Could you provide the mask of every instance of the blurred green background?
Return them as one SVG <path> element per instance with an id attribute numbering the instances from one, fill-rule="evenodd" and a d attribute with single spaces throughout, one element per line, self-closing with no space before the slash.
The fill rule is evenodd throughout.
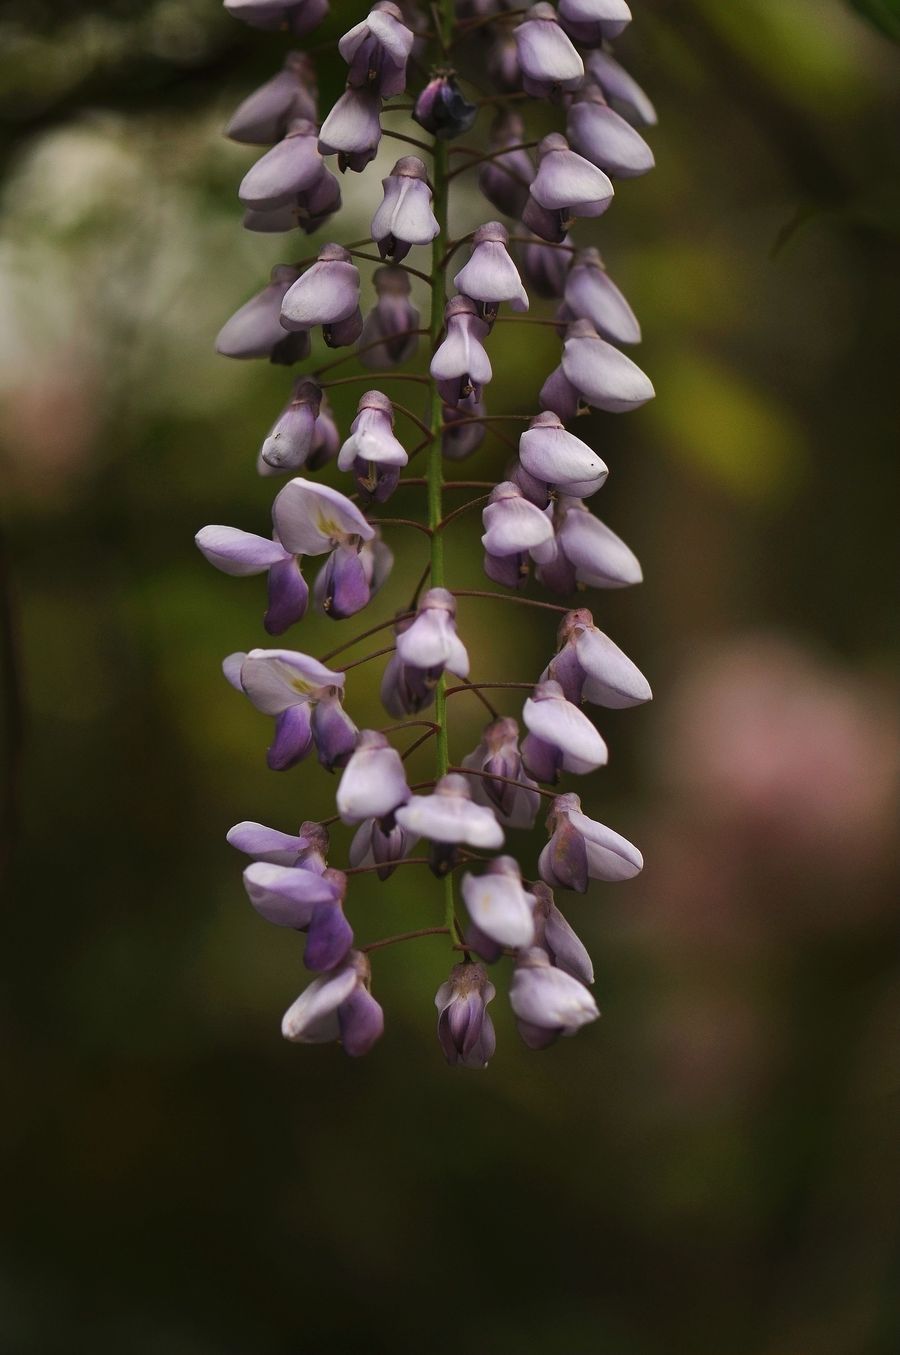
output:
<path id="1" fill-rule="evenodd" d="M 595 597 L 595 616 L 652 679 L 653 707 L 599 714 L 612 762 L 584 788 L 588 810 L 640 844 L 648 863 L 638 881 L 573 899 L 568 914 L 594 953 L 602 1021 L 544 1054 L 527 1053 L 513 1031 L 500 975 L 497 1058 L 483 1075 L 446 1069 L 434 1037 L 433 994 L 450 960 L 441 937 L 380 952 L 374 972 L 389 1031 L 365 1061 L 282 1042 L 279 1016 L 306 981 L 299 944 L 251 913 L 224 830 L 246 816 L 284 828 L 329 811 L 334 783 L 312 762 L 278 777 L 263 766 L 270 726 L 221 681 L 220 656 L 262 642 L 262 581 L 225 579 L 202 562 L 191 537 L 207 521 L 264 531 L 275 482 L 256 478 L 255 453 L 289 386 L 284 370 L 216 358 L 213 335 L 296 243 L 242 232 L 234 190 L 255 153 L 218 137 L 229 110 L 279 63 L 283 43 L 228 20 L 215 0 L 0 3 L 0 156 L 4 217 L 0 247 L 0 454 L 3 470 L 4 849 L 6 1164 L 0 1340 L 2 1355 L 457 1355 L 886 1355 L 900 1348 L 898 1253 L 896 854 L 897 715 L 891 702 L 898 312 L 897 9 L 891 0 L 634 0 L 636 21 L 617 49 L 659 106 L 655 174 L 625 183 L 594 237 L 645 324 L 640 361 L 656 382 L 657 401 L 629 418 L 594 416 L 582 428 L 613 470 L 599 510 L 643 559 L 643 587 Z M 548 660 L 554 627 L 538 613 L 470 602 L 460 619 L 480 676 L 530 680 Z M 350 911 L 360 940 L 437 921 L 440 890 L 413 868 L 389 882 L 356 881 Z M 496 328 L 491 409 L 529 409 L 558 348 L 552 331 Z M 360 178 L 345 180 L 346 210 L 318 239 L 363 237 L 393 146 Z M 393 533 L 397 563 L 374 620 L 403 604 L 424 560 L 417 534 Z M 449 567 L 457 587 L 481 583 L 477 513 L 455 529 Z M 360 725 L 377 719 L 377 663 L 350 682 L 350 708 Z M 295 643 L 320 654 L 355 627 L 313 618 Z M 454 704 L 454 757 L 478 741 L 478 703 Z M 455 475 L 500 476 L 508 451 L 494 439 Z M 323 109 L 341 88 L 334 50 L 321 57 Z M 486 210 L 460 186 L 455 225 L 468 230 Z M 365 9 L 341 2 L 321 36 L 335 37 Z M 359 387 L 333 401 L 345 430 Z M 530 870 L 540 836 L 513 844 Z M 410 491 L 391 510 L 418 512 Z"/>

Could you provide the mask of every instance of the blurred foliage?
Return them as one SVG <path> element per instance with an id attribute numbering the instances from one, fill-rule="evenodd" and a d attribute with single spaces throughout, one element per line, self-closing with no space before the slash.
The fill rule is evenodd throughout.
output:
<path id="1" fill-rule="evenodd" d="M 253 474 L 257 447 L 288 389 L 284 371 L 216 359 L 211 337 L 292 244 L 241 232 L 234 188 L 255 151 L 219 140 L 228 111 L 281 60 L 282 42 L 229 21 L 216 0 L 0 3 L 0 98 L 4 220 L 0 242 L 0 462 L 3 472 L 5 755 L 19 838 L 4 884 L 10 969 L 5 987 L 5 1239 L 0 1284 L 0 1349 L 13 1355 L 448 1355 L 463 1346 L 485 1355 L 892 1355 L 897 1348 L 897 862 L 889 841 L 896 805 L 897 727 L 886 692 L 897 662 L 894 611 L 898 165 L 896 51 L 839 0 L 643 0 L 620 52 L 659 106 L 655 174 L 619 186 L 614 211 L 585 228 L 641 317 L 657 401 L 631 417 L 584 419 L 584 431 L 613 470 L 597 508 L 643 559 L 644 587 L 595 599 L 597 620 L 652 678 L 654 708 L 598 714 L 613 760 L 586 788 L 585 807 L 642 846 L 648 865 L 639 881 L 573 900 L 568 912 L 595 955 L 602 1023 L 541 1056 L 518 1044 L 498 977 L 498 1055 L 487 1074 L 452 1075 L 434 1042 L 432 997 L 448 966 L 442 941 L 383 951 L 375 970 L 389 1034 L 367 1061 L 281 1042 L 279 1015 L 306 980 L 296 945 L 249 910 L 223 829 L 246 816 L 286 828 L 328 806 L 334 783 L 313 764 L 276 777 L 263 767 L 268 724 L 220 680 L 220 656 L 263 639 L 261 581 L 224 579 L 198 558 L 191 536 L 210 520 L 265 531 L 274 484 Z M 469 648 L 497 679 L 531 679 L 546 663 L 554 628 L 540 618 L 472 603 L 462 613 Z M 411 870 L 354 888 L 352 918 L 362 940 L 430 922 L 440 902 L 430 880 Z M 496 327 L 491 409 L 523 409 L 559 350 L 553 331 Z M 390 150 L 362 176 L 346 179 L 339 238 L 364 236 Z M 395 532 L 396 567 L 377 616 L 406 601 L 423 562 L 418 534 Z M 449 540 L 449 568 L 460 587 L 482 583 L 477 512 Z M 494 434 L 458 474 L 498 477 L 509 450 Z M 362 723 L 377 718 L 376 664 L 352 683 L 352 712 Z M 303 647 L 320 654 L 355 630 L 317 618 L 304 623 Z M 480 733 L 472 701 L 453 709 L 453 749 L 464 754 Z M 453 229 L 476 225 L 484 208 L 460 190 Z M 341 63 L 322 55 L 323 103 L 340 89 Z M 339 387 L 333 403 L 345 429 L 359 392 Z M 335 5 L 325 38 L 363 13 Z M 514 838 L 528 873 L 538 842 Z M 419 511 L 410 491 L 396 513 Z"/>
<path id="2" fill-rule="evenodd" d="M 848 0 L 852 7 L 862 14 L 884 33 L 896 41 L 900 41 L 900 0 Z"/>

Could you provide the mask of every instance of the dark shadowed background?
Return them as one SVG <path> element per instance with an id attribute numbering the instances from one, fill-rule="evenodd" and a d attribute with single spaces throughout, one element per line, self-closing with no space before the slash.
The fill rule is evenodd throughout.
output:
<path id="1" fill-rule="evenodd" d="M 447 1069 L 435 1041 L 433 995 L 449 964 L 442 937 L 380 952 L 374 975 L 389 1031 L 365 1061 L 281 1041 L 279 1017 L 306 981 L 298 944 L 249 909 L 225 829 L 247 817 L 285 828 L 328 811 L 334 783 L 312 763 L 279 777 L 263 766 L 269 725 L 221 681 L 220 656 L 263 642 L 261 580 L 229 580 L 205 565 L 191 539 L 207 521 L 264 531 L 274 484 L 254 474 L 256 448 L 287 393 L 285 371 L 215 357 L 214 332 L 296 243 L 242 232 L 234 190 L 255 152 L 219 139 L 226 114 L 279 63 L 283 42 L 229 21 L 215 0 L 1 3 L 0 455 L 3 469 L 5 841 L 4 1225 L 0 1350 L 5 1355 L 879 1355 L 898 1350 L 896 858 L 891 848 L 898 758 L 891 578 L 896 534 L 897 288 L 897 10 L 893 0 L 634 0 L 635 25 L 617 48 L 659 106 L 655 173 L 623 184 L 598 236 L 609 267 L 640 313 L 657 401 L 634 416 L 585 419 L 585 433 L 613 468 L 600 511 L 643 559 L 644 586 L 596 598 L 595 616 L 652 679 L 653 706 L 598 715 L 613 756 L 585 791 L 588 810 L 642 846 L 648 863 L 639 880 L 575 898 L 568 913 L 594 953 L 602 1021 L 542 1055 L 521 1047 L 498 979 L 498 1055 L 484 1074 Z M 530 681 L 548 660 L 554 627 L 537 613 L 470 602 L 460 620 L 480 671 Z M 355 882 L 350 912 L 361 940 L 439 921 L 439 889 L 413 868 L 383 885 Z M 558 349 L 553 331 L 499 326 L 492 337 L 491 409 L 528 408 Z M 391 150 L 346 188 L 342 221 L 316 239 L 364 237 Z M 402 605 L 422 567 L 422 539 L 396 532 L 397 565 L 374 618 Z M 453 535 L 449 570 L 457 587 L 481 583 L 477 513 Z M 351 685 L 357 723 L 377 718 L 377 663 Z M 453 708 L 455 757 L 477 742 L 480 712 L 473 701 Z M 355 625 L 311 619 L 299 646 L 320 654 Z M 492 439 L 460 475 L 499 476 L 507 450 Z M 338 94 L 342 69 L 332 49 L 322 57 L 322 107 Z M 366 6 L 340 0 L 320 39 L 345 31 Z M 455 200 L 457 228 L 476 225 L 485 211 L 463 190 Z M 359 389 L 333 401 L 345 430 Z"/>

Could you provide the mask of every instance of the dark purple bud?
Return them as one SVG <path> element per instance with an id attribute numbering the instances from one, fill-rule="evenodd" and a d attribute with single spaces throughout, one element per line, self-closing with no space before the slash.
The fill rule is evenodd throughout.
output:
<path id="1" fill-rule="evenodd" d="M 563 297 L 567 274 L 573 257 L 572 250 L 559 248 L 536 238 L 519 249 L 521 268 L 529 287 L 541 297 L 550 299 Z M 564 237 L 560 243 L 569 245 L 568 237 Z"/>
<path id="2" fill-rule="evenodd" d="M 266 465 L 277 471 L 292 471 L 304 466 L 312 448 L 316 423 L 321 401 L 321 388 L 311 381 L 299 379 L 295 383 L 291 400 L 282 412 L 264 442 L 261 451 L 261 458 Z"/>
<path id="3" fill-rule="evenodd" d="M 519 148 L 524 138 L 524 126 L 520 117 L 514 113 L 505 113 L 493 125 L 487 151 L 495 158 L 486 161 L 479 167 L 478 178 L 480 190 L 490 203 L 507 216 L 517 219 L 521 216 L 528 199 L 528 190 L 534 175 L 534 168 L 527 150 Z M 517 148 L 497 155 L 507 147 Z"/>
<path id="4" fill-rule="evenodd" d="M 569 109 L 566 129 L 568 138 L 577 152 L 612 176 L 623 178 L 637 177 L 651 170 L 655 164 L 653 152 L 642 136 L 622 117 L 608 105 L 598 85 L 591 83 L 579 92 Z"/>
<path id="5" fill-rule="evenodd" d="M 380 867 L 375 873 L 382 882 L 390 877 L 398 863 L 408 855 L 414 840 L 390 815 L 384 820 L 367 819 L 360 826 L 352 841 L 349 852 L 349 859 L 351 867 L 370 866 Z"/>
<path id="6" fill-rule="evenodd" d="M 413 46 L 414 34 L 404 23 L 401 10 L 389 0 L 378 0 L 364 20 L 349 30 L 341 39 L 338 45 L 340 54 L 349 66 L 347 81 L 348 86 L 369 89 L 385 97 L 402 94 L 405 90 L 407 61 Z"/>
<path id="7" fill-rule="evenodd" d="M 346 887 L 346 877 L 342 872 L 329 870 L 324 878 L 333 882 L 340 889 L 337 897 L 317 903 L 313 908 L 303 960 L 308 969 L 319 972 L 332 970 L 344 960 L 353 943 L 353 931 L 344 913 L 342 903 Z"/>
<path id="8" fill-rule="evenodd" d="M 420 325 L 420 313 L 409 300 L 411 288 L 409 276 L 403 269 L 386 266 L 376 269 L 373 278 L 378 300 L 365 319 L 361 335 L 359 360 L 364 366 L 377 369 L 398 365 L 408 360 L 416 350 Z M 364 352 L 369 345 L 376 345 Z"/>
<path id="9" fill-rule="evenodd" d="M 247 144 L 270 145 L 283 138 L 291 122 L 297 119 L 305 119 L 314 122 L 318 119 L 316 92 L 315 70 L 311 60 L 304 52 L 291 52 L 287 56 L 282 70 L 247 97 L 239 106 L 224 129 L 224 135 L 234 141 Z"/>
<path id="10" fill-rule="evenodd" d="M 429 244 L 439 234 L 439 226 L 432 210 L 432 192 L 424 162 L 416 156 L 403 156 L 396 162 L 389 176 L 382 180 L 383 199 L 371 222 L 371 236 L 378 246 L 380 256 L 398 262 L 405 258 L 411 246 Z"/>
<path id="11" fill-rule="evenodd" d="M 264 617 L 264 627 L 269 635 L 279 635 L 303 618 L 308 607 L 309 590 L 301 571 L 298 558 L 292 556 L 274 564 L 268 570 L 268 607 Z"/>
<path id="12" fill-rule="evenodd" d="M 280 322 L 281 305 L 284 296 L 300 275 L 299 270 L 288 265 L 278 265 L 272 270 L 270 282 L 265 288 L 245 304 L 227 321 L 218 334 L 215 345 L 217 353 L 234 358 L 272 358 L 287 337 Z"/>
<path id="13" fill-rule="evenodd" d="M 486 433 L 485 425 L 476 419 L 486 412 L 482 401 L 469 396 L 454 407 L 444 405 L 443 412 L 442 453 L 446 459 L 456 461 L 463 460 L 475 452 L 484 440 Z"/>
<path id="14" fill-rule="evenodd" d="M 446 404 L 453 406 L 470 397 L 480 399 L 482 386 L 491 380 L 492 368 L 483 343 L 489 328 L 479 315 L 476 303 L 465 296 L 455 296 L 449 300 L 445 309 L 446 334 L 431 360 L 430 371 Z"/>
<path id="15" fill-rule="evenodd" d="M 340 1039 L 345 1052 L 349 1057 L 359 1057 L 368 1053 L 383 1033 L 384 1027 L 383 1010 L 364 984 L 360 983 L 338 1009 L 338 1016 Z"/>
<path id="16" fill-rule="evenodd" d="M 329 771 L 345 766 L 354 749 L 358 732 L 356 726 L 345 711 L 339 693 L 321 699 L 314 705 L 311 718 L 311 730 L 320 763 Z"/>
<path id="17" fill-rule="evenodd" d="M 348 88 L 334 106 L 320 129 L 319 138 L 319 149 L 322 155 L 338 154 L 339 171 L 361 172 L 375 156 L 381 137 L 380 115 L 381 99 L 375 92 Z"/>
<path id="18" fill-rule="evenodd" d="M 412 116 L 414 120 L 428 132 L 441 139 L 451 139 L 463 134 L 471 128 L 477 116 L 478 107 L 465 99 L 453 75 L 448 73 L 438 75 L 429 82 L 418 96 Z"/>
<path id="19" fill-rule="evenodd" d="M 289 205 L 295 196 L 311 189 L 326 169 L 317 147 L 317 129 L 315 123 L 305 120 L 293 122 L 285 137 L 261 157 L 245 175 L 239 189 L 239 199 L 247 207 L 257 211 L 266 211 Z"/>
<path id="20" fill-rule="evenodd" d="M 438 1039 L 448 1063 L 454 1066 L 481 1068 L 485 1067 L 495 1051 L 496 1039 L 492 1021 L 486 1010 L 487 1005 L 497 993 L 481 965 L 465 962 L 454 966 L 448 980 L 439 988 L 435 998 L 435 1005 L 438 1011 Z"/>
<path id="21" fill-rule="evenodd" d="M 287 30 L 296 38 L 305 36 L 318 26 L 327 14 L 329 9 L 328 0 L 224 0 L 224 7 L 232 16 L 255 28 L 267 31 Z"/>
<path id="22" fill-rule="evenodd" d="M 645 373 L 628 357 L 617 348 L 602 339 L 588 320 L 578 320 L 568 327 L 561 367 L 566 378 L 589 405 L 610 412 L 626 412 L 639 407 L 655 396 L 652 383 Z"/>
<path id="23" fill-rule="evenodd" d="M 599 50 L 591 53 L 587 62 L 590 75 L 602 89 L 610 104 L 636 125 L 651 126 L 657 124 L 657 115 L 652 103 L 638 84 L 610 54 Z"/>
<path id="24" fill-rule="evenodd" d="M 623 294 L 610 279 L 604 268 L 598 250 L 591 248 L 579 252 L 566 281 L 565 302 L 573 320 L 579 318 L 588 320 L 599 335 L 617 345 L 641 342 L 641 331 L 639 322 Z"/>
<path id="25" fill-rule="evenodd" d="M 317 607 L 326 615 L 335 620 L 345 619 L 359 612 L 367 605 L 371 598 L 370 581 L 361 556 L 361 542 L 352 540 L 335 547 L 317 576 L 314 587 L 314 594 Z"/>
<path id="26" fill-rule="evenodd" d="M 267 752 L 266 760 L 270 770 L 279 771 L 288 770 L 306 757 L 312 747 L 311 708 L 307 700 L 288 707 L 276 716 L 273 740 Z"/>
<path id="27" fill-rule="evenodd" d="M 556 11 L 550 3 L 539 3 L 532 7 L 514 31 L 524 90 L 533 97 L 558 102 L 563 93 L 577 88 L 584 76 L 584 67 L 580 56 L 560 26 Z"/>

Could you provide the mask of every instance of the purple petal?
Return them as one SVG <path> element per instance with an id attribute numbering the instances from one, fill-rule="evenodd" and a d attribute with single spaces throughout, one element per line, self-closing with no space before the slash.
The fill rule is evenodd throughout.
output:
<path id="1" fill-rule="evenodd" d="M 383 1011 L 380 1005 L 362 985 L 358 985 L 341 1005 L 338 1012 L 341 1041 L 345 1052 L 352 1057 L 358 1057 L 368 1053 L 383 1033 L 384 1025 Z"/>
<path id="2" fill-rule="evenodd" d="M 288 770 L 306 757 L 312 747 L 310 704 L 305 702 L 290 707 L 280 713 L 276 718 L 273 740 L 267 751 L 267 764 L 270 770 L 279 771 Z"/>
<path id="3" fill-rule="evenodd" d="M 309 924 L 308 938 L 304 954 L 304 963 L 309 970 L 317 971 L 332 970 L 344 960 L 353 943 L 353 932 L 346 918 L 339 898 L 330 898 L 315 904 Z"/>
<path id="4" fill-rule="evenodd" d="M 243 877 L 246 890 L 251 903 L 256 911 L 269 922 L 279 926 L 303 929 L 309 926 L 316 907 L 325 904 L 332 905 L 338 894 L 334 884 L 313 872 L 257 860 L 246 868 Z"/>
<path id="5" fill-rule="evenodd" d="M 292 559 L 279 542 L 237 529 L 225 526 L 214 525 L 205 527 L 195 535 L 195 543 L 208 561 L 224 573 L 234 576 L 247 576 L 260 573 L 272 566 Z"/>

